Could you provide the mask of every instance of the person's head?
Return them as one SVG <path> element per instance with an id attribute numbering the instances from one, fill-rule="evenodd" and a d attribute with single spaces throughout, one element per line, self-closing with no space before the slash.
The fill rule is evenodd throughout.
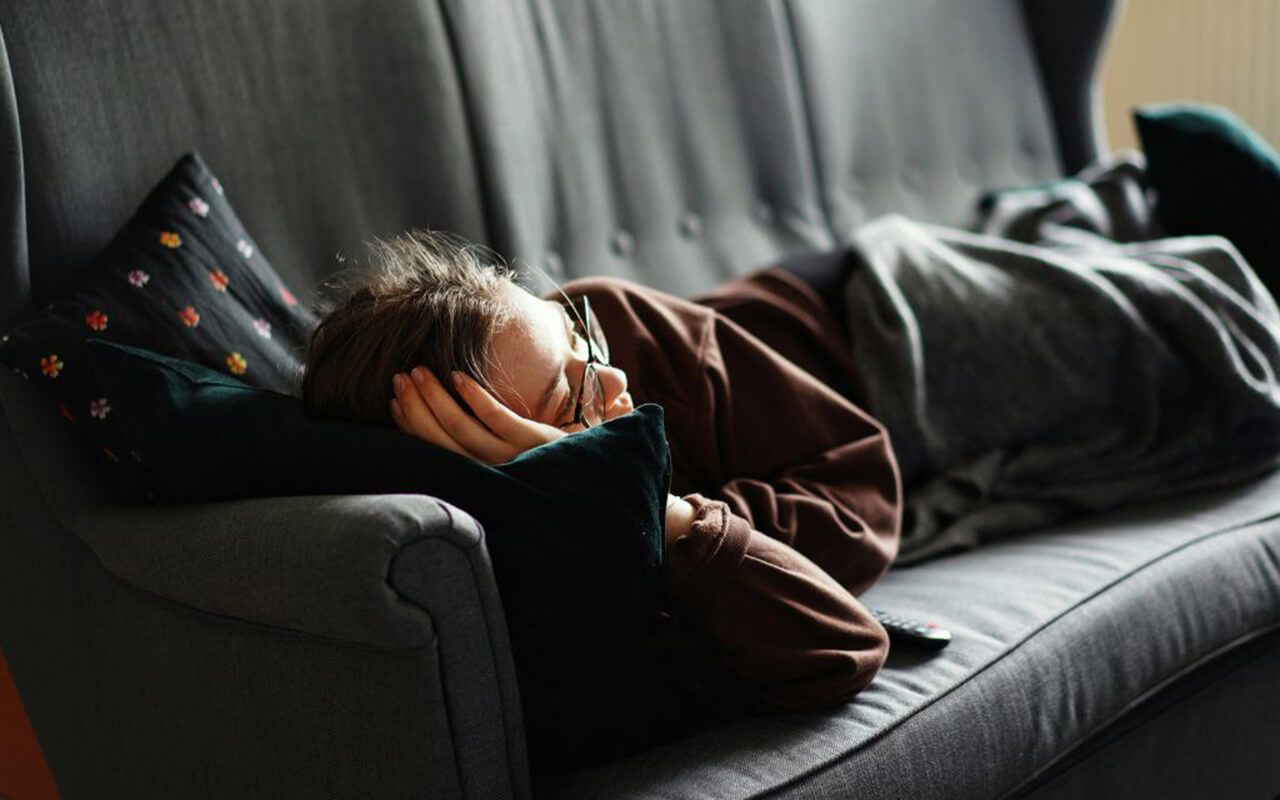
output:
<path id="1" fill-rule="evenodd" d="M 369 262 L 360 270 L 347 270 L 326 284 L 337 293 L 320 311 L 322 318 L 309 343 L 302 385 L 303 402 L 312 414 L 393 426 L 388 407 L 392 376 L 421 365 L 430 370 L 464 407 L 448 379 L 454 369 L 470 375 L 518 415 L 558 426 L 571 421 L 587 355 L 574 314 L 564 303 L 539 299 L 515 282 L 515 273 L 487 249 L 439 232 L 412 231 L 389 240 L 373 240 Z M 625 373 L 615 367 L 597 367 L 606 420 L 633 409 Z"/>

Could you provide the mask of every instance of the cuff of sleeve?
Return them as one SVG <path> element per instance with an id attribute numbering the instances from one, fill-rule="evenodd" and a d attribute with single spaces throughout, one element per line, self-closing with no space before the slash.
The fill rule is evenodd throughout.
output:
<path id="1" fill-rule="evenodd" d="M 694 507 L 695 514 L 689 533 L 674 540 L 667 554 L 667 608 L 677 616 L 696 619 L 706 615 L 716 596 L 728 586 L 744 560 L 751 537 L 751 529 L 746 520 L 733 514 L 726 503 L 694 493 L 682 497 Z"/>

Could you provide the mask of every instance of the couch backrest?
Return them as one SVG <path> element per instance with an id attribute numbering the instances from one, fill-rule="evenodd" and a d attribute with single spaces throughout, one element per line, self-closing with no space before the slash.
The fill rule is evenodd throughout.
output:
<path id="1" fill-rule="evenodd" d="M 116 0 L 112 3 L 0 0 L 5 57 L 0 83 L 0 321 L 62 292 L 182 152 L 198 148 L 218 175 L 263 251 L 294 286 L 313 287 L 366 239 L 416 225 L 456 231 L 560 278 L 611 273 L 686 295 L 789 253 L 832 246 L 858 222 L 887 211 L 963 225 L 981 188 L 1054 177 L 1096 146 L 1075 95 L 1087 91 L 1112 0 L 1069 3 L 1080 25 L 1056 27 L 1076 43 L 1042 44 L 1050 4 L 1039 0 L 911 0 L 401 0 L 222 0 Z"/>
<path id="2" fill-rule="evenodd" d="M 548 270 L 555 278 L 597 272 L 639 280 L 681 294 L 692 292 L 784 253 L 833 245 L 821 210 L 785 7 L 778 3 L 648 2 L 457 0 L 446 4 L 455 17 L 461 69 L 474 121 L 496 246 Z"/>
<path id="3" fill-rule="evenodd" d="M 435 3 L 412 0 L 371 0 L 359 3 L 295 0 L 204 2 L 197 0 L 114 0 L 110 2 L 21 1 L 0 3 L 0 19 L 15 93 L 25 185 L 26 232 L 32 304 L 46 302 L 69 284 L 79 268 L 104 244 L 182 153 L 198 148 L 228 188 L 229 196 L 270 259 L 296 285 L 307 286 L 334 268 L 334 254 L 371 235 L 427 223 L 479 239 L 485 236 L 468 125 L 443 13 Z"/>
<path id="4" fill-rule="evenodd" d="M 825 211 L 836 233 L 844 238 L 855 225 L 891 210 L 936 223 L 966 224 L 975 210 L 975 199 L 986 187 L 1019 185 L 1062 174 L 1052 119 L 1021 7 L 1003 0 L 913 0 L 888 4 L 879 0 L 791 0 L 793 32 Z"/>

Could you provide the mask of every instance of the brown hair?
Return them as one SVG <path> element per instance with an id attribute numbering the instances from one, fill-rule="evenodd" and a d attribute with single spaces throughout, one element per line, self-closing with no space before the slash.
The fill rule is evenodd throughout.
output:
<path id="1" fill-rule="evenodd" d="M 459 399 L 448 378 L 451 370 L 463 371 L 492 391 L 487 369 L 489 346 L 494 332 L 508 317 L 509 311 L 498 295 L 503 283 L 514 279 L 515 272 L 490 250 L 448 233 L 413 230 L 388 240 L 372 239 L 367 266 L 343 270 L 321 287 L 332 295 L 316 309 L 322 317 L 309 342 L 301 391 L 303 401 L 309 413 L 388 426 L 393 425 L 389 409 L 392 376 L 422 364 L 436 375 L 455 398 Z"/>

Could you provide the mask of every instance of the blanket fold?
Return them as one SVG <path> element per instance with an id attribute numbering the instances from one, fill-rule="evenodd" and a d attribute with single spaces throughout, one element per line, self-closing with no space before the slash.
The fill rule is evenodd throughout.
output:
<path id="1" fill-rule="evenodd" d="M 987 195 L 972 231 L 922 224 L 898 215 L 883 216 L 853 231 L 851 248 L 860 261 L 844 288 L 856 369 L 855 398 L 887 427 L 902 471 L 906 498 L 900 565 L 1091 513 L 1189 491 L 1240 483 L 1280 462 L 1280 313 L 1272 296 L 1232 244 L 1222 236 L 1162 237 L 1139 153 L 1122 153 L 1094 163 L 1070 180 Z"/>

